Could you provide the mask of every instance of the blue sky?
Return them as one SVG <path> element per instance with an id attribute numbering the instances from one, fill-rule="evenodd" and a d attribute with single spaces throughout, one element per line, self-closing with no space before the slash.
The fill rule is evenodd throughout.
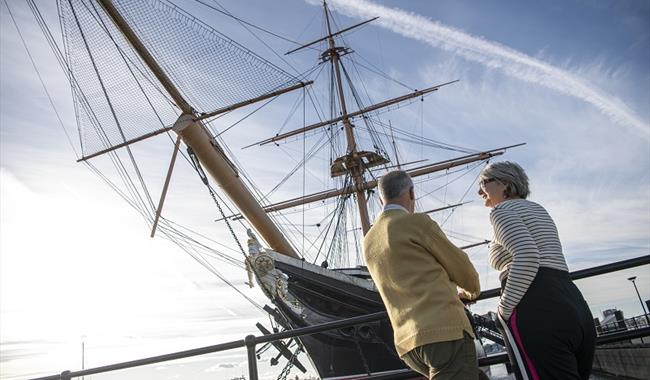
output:
<path id="1" fill-rule="evenodd" d="M 344 39 L 358 55 L 415 89 L 456 79 L 461 81 L 427 98 L 424 105 L 399 110 L 395 125 L 441 141 L 480 150 L 523 142 L 528 145 L 510 151 L 502 158 L 521 162 L 531 178 L 532 199 L 544 205 L 556 221 L 571 270 L 575 270 L 650 253 L 650 1 L 557 1 L 535 2 L 501 1 L 336 1 L 330 3 L 341 28 L 377 15 L 381 18 Z M 254 331 L 254 323 L 268 318 L 173 244 L 160 237 L 152 239 L 142 218 L 76 159 L 39 82 L 3 2 L 1 33 L 0 142 L 1 186 L 0 265 L 2 378 L 10 379 L 80 368 L 80 342 L 86 342 L 86 366 L 95 366 L 239 339 Z M 318 1 L 220 1 L 233 14 L 299 42 L 318 38 L 322 30 Z M 245 128 L 235 128 L 225 135 L 245 168 L 256 174 L 256 181 L 266 190 L 274 184 L 272 176 L 295 164 L 274 146 L 240 151 L 239 147 L 275 134 L 287 115 L 284 107 L 275 107 L 264 116 L 251 118 Z M 178 164 L 165 208 L 170 217 L 233 247 L 232 240 L 221 225 L 215 226 L 211 201 L 187 165 Z M 9 4 L 69 134 L 76 130 L 69 89 L 25 3 L 10 0 Z M 595 315 L 610 307 L 620 307 L 629 317 L 642 311 L 628 277 L 635 275 L 643 299 L 650 299 L 650 276 L 647 266 L 578 282 Z M 114 374 L 115 378 L 154 376 L 158 378 L 229 378 L 247 373 L 242 352 Z M 189 1 L 189 8 L 207 22 L 285 69 L 291 70 L 238 24 Z M 462 231 L 476 237 L 489 238 L 488 212 L 472 194 L 467 199 L 475 201 L 455 213 L 443 227 L 450 233 Z M 160 189 L 171 151 L 165 138 L 146 142 L 137 148 L 154 189 Z M 247 289 L 245 272 L 238 267 L 220 264 L 219 271 L 256 302 L 265 303 L 259 288 Z M 405 93 L 404 87 L 369 76 L 367 91 L 375 101 Z M 470 251 L 485 288 L 497 287 L 497 274 L 486 267 L 486 248 Z M 309 51 L 289 56 L 291 65 L 305 69 L 315 63 L 318 53 Z M 281 54 L 296 46 L 263 35 L 264 40 Z M 56 22 L 54 3 L 38 3 L 48 22 Z M 450 157 L 448 152 L 410 152 L 413 159 L 430 153 L 433 161 Z M 267 378 L 275 378 L 280 369 L 260 366 Z M 433 183 L 423 182 L 417 191 L 425 194 Z M 488 302 L 475 307 L 478 312 L 494 306 Z M 277 193 L 278 200 L 289 193 L 285 187 Z M 296 95 L 289 95 L 283 101 L 291 105 Z M 434 216 L 441 223 L 447 215 Z M 445 199 L 458 199 L 452 192 Z"/>

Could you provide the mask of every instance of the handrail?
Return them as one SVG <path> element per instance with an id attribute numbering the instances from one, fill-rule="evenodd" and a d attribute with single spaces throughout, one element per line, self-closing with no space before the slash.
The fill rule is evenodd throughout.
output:
<path id="1" fill-rule="evenodd" d="M 60 374 L 32 379 L 33 380 L 69 380 L 74 377 L 78 377 L 134 367 L 166 361 L 194 356 L 252 345 L 253 349 L 248 351 L 250 360 L 251 351 L 253 353 L 252 360 L 256 371 L 255 344 L 267 342 L 275 339 L 267 339 L 272 336 L 276 336 L 287 333 L 286 331 L 280 333 L 272 334 L 261 337 L 256 337 L 252 335 L 247 336 L 246 339 L 210 346 L 142 359 L 73 372 L 69 371 L 65 371 Z M 648 336 L 650 335 L 650 327 L 646 327 L 633 330 L 606 334 L 597 337 L 597 346 L 614 342 Z M 386 317 L 385 312 L 379 312 L 360 317 L 355 317 L 343 320 L 326 323 L 330 329 L 338 327 L 346 327 L 351 326 L 345 322 L 352 320 L 356 320 L 355 324 L 365 322 L 369 322 L 383 319 Z M 482 367 L 506 362 L 508 358 L 507 354 L 503 353 L 478 359 L 478 365 Z M 313 326 L 289 331 L 288 332 L 300 332 L 302 330 L 314 329 L 319 331 L 312 331 L 311 334 L 321 332 L 319 326 Z M 249 380 L 254 380 L 252 375 Z M 292 336 L 284 336 L 287 338 Z"/>
<path id="2" fill-rule="evenodd" d="M 633 330 L 610 333 L 597 336 L 596 341 L 596 345 L 598 346 L 625 340 L 629 340 L 643 337 L 650 336 L 650 326 Z M 479 359 L 479 366 L 481 367 L 490 365 L 503 363 L 508 360 L 507 353 L 500 353 Z"/>
<path id="3" fill-rule="evenodd" d="M 650 327 L 645 318 L 649 315 L 647 314 L 640 315 L 624 319 L 617 319 L 613 321 L 606 323 L 601 323 L 596 325 L 597 331 L 599 335 L 604 335 L 619 331 L 626 330 L 634 330 L 646 327 Z"/>
<path id="4" fill-rule="evenodd" d="M 605 334 L 598 336 L 596 340 L 596 344 L 599 345 L 607 344 L 623 340 L 627 340 L 632 339 L 643 337 L 650 335 L 650 327 L 645 327 L 636 329 L 633 330 L 623 331 Z"/>
<path id="5" fill-rule="evenodd" d="M 258 337 L 251 335 L 247 336 L 244 340 L 239 340 L 188 350 L 141 359 L 129 361 L 98 367 L 71 372 L 72 371 L 65 371 L 60 374 L 36 378 L 31 380 L 66 380 L 76 377 L 84 376 L 145 365 L 152 364 L 222 351 L 279 340 L 318 333 L 338 328 L 353 326 L 357 324 L 382 320 L 387 318 L 387 313 L 383 311 L 376 313 L 344 319 L 307 327 L 290 330 Z"/>
<path id="6" fill-rule="evenodd" d="M 574 280 L 581 279 L 598 275 L 635 267 L 650 264 L 650 255 L 643 256 L 594 267 L 576 271 L 570 273 L 570 277 Z M 484 291 L 482 291 L 476 301 L 482 300 L 499 296 L 501 291 L 500 287 Z"/>
<path id="7" fill-rule="evenodd" d="M 255 353 L 255 346 L 262 343 L 314 334 L 339 328 L 348 327 L 363 323 L 387 319 L 386 311 L 374 313 L 286 331 L 262 336 L 248 335 L 245 339 L 162 355 L 76 371 L 64 371 L 59 374 L 36 378 L 31 380 L 69 380 L 73 378 L 168 361 L 196 356 L 238 348 L 247 347 L 249 360 L 249 380 L 257 380 L 257 367 Z M 650 255 L 639 257 L 577 271 L 570 274 L 573 279 L 579 279 L 643 265 L 650 264 Z M 650 335 L 650 326 L 629 331 L 619 332 L 598 336 L 597 341 L 598 345 Z M 480 366 L 502 363 L 507 361 L 507 355 L 501 354 L 479 359 Z M 500 289 L 492 289 L 481 293 L 477 300 L 485 299 L 498 296 Z"/>

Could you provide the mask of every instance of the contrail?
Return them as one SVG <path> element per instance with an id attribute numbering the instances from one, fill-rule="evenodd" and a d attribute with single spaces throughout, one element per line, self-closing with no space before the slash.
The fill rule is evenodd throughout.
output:
<path id="1" fill-rule="evenodd" d="M 491 69 L 498 69 L 510 76 L 528 82 L 540 85 L 567 95 L 573 96 L 593 105 L 616 123 L 637 128 L 645 138 L 650 137 L 650 127 L 621 101 L 586 83 L 569 72 L 558 68 L 503 45 L 480 38 L 441 24 L 416 14 L 407 12 L 397 8 L 391 8 L 376 4 L 366 0 L 329 0 L 328 3 L 333 4 L 336 11 L 351 17 L 362 18 L 379 16 L 377 23 L 381 26 L 406 37 L 424 42 L 434 47 L 449 51 L 468 60 L 480 63 Z M 315 0 L 305 0 L 310 3 L 322 3 Z"/>

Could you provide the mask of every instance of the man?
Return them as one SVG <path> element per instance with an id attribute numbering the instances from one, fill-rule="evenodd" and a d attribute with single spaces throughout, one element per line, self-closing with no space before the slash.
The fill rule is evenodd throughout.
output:
<path id="1" fill-rule="evenodd" d="M 413 369 L 432 379 L 478 379 L 477 357 L 473 339 L 474 334 L 460 298 L 474 300 L 480 292 L 479 276 L 466 254 L 449 241 L 436 223 L 425 214 L 414 214 L 415 198 L 413 184 L 409 175 L 403 171 L 392 171 L 381 178 L 378 185 L 384 210 L 364 238 L 364 256 L 371 275 L 386 307 L 394 332 L 395 346 L 400 357 Z"/>

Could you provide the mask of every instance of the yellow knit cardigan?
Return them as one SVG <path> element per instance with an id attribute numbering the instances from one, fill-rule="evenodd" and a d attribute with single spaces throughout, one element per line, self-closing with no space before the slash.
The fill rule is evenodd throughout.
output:
<path id="1" fill-rule="evenodd" d="M 370 273 L 386 307 L 394 332 L 395 346 L 400 357 L 416 347 L 430 343 L 455 340 L 463 337 L 463 330 L 473 336 L 473 332 L 458 295 L 457 285 L 465 294 L 465 298 L 472 299 L 476 298 L 480 292 L 479 276 L 466 254 L 450 242 L 436 223 L 425 214 L 411 214 L 404 211 L 394 209 L 383 212 L 364 238 L 364 255 Z"/>

